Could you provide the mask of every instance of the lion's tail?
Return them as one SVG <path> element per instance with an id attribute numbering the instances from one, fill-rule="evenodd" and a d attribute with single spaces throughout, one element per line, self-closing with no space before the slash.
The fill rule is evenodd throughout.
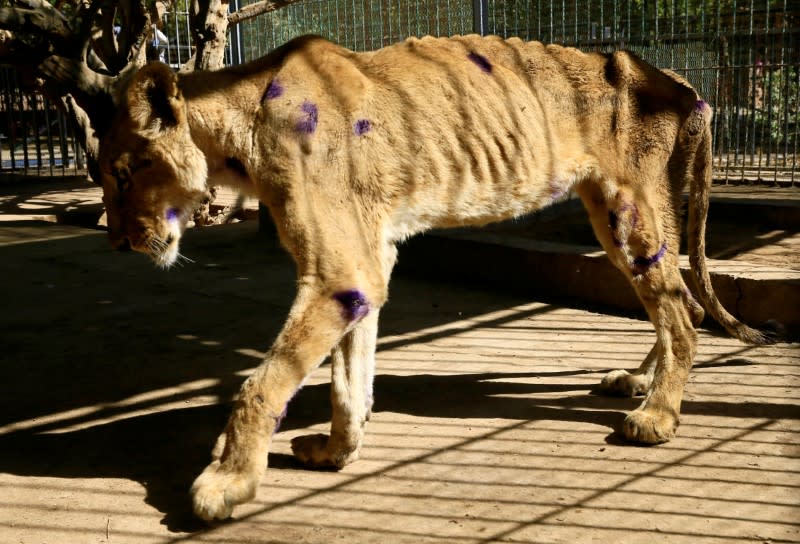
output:
<path id="1" fill-rule="evenodd" d="M 689 134 L 690 138 L 699 140 L 694 157 L 693 164 L 688 171 L 690 189 L 688 210 L 689 214 L 688 239 L 688 249 L 692 273 L 700 300 L 705 308 L 731 335 L 748 344 L 759 345 L 771 344 L 779 340 L 779 334 L 775 332 L 758 330 L 747 325 L 738 320 L 724 308 L 715 294 L 707 267 L 705 252 L 705 237 L 709 203 L 709 195 L 712 182 L 711 108 L 703 101 L 699 99 L 684 128 Z"/>

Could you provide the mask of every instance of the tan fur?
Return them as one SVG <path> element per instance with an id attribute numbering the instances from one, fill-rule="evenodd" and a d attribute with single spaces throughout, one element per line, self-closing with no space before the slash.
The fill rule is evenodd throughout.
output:
<path id="1" fill-rule="evenodd" d="M 702 299 L 708 310 L 738 337 L 757 344 L 767 339 L 734 319 L 719 304 L 707 280 L 702 241 L 710 180 L 710 108 L 678 76 L 657 70 L 629 53 L 593 54 L 532 42 L 470 36 L 414 39 L 370 53 L 353 53 L 314 36 L 297 39 L 253 63 L 212 73 L 174 74 L 160 63 L 146 66 L 123 84 L 118 93 L 119 114 L 101 150 L 104 192 L 113 244 L 129 243 L 165 267 L 179 259 L 178 242 L 189 213 L 206 195 L 209 175 L 257 196 L 270 210 L 283 244 L 298 263 L 298 294 L 286 323 L 262 365 L 245 382 L 228 423 L 213 452 L 213 461 L 192 488 L 195 512 L 204 519 L 227 518 L 235 505 L 252 498 L 265 468 L 270 439 L 287 404 L 307 375 L 332 353 L 332 433 L 295 439 L 293 449 L 298 458 L 311 465 L 343 466 L 357 458 L 371 404 L 378 311 L 385 302 L 398 241 L 430 228 L 481 224 L 516 216 L 547 206 L 573 189 L 581 196 L 598 237 L 613 262 L 632 282 L 656 328 L 657 344 L 637 373 L 608 375 L 605 388 L 626 394 L 645 393 L 644 402 L 624 420 L 623 433 L 631 440 L 654 444 L 672 438 L 678 423 L 683 388 L 696 351 L 695 324 L 702 320 L 703 310 L 691 297 L 678 270 L 680 192 L 691 180 L 690 245 Z"/>

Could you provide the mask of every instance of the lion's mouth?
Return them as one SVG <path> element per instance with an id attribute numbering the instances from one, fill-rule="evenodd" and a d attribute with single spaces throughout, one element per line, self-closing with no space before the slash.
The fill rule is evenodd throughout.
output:
<path id="1" fill-rule="evenodd" d="M 169 233 L 163 238 L 154 235 L 148 238 L 139 250 L 149 256 L 156 266 L 166 269 L 174 265 L 190 260 L 179 253 L 179 245 L 180 237 L 173 233 Z"/>
<path id="2" fill-rule="evenodd" d="M 149 227 L 129 230 L 112 236 L 112 244 L 119 249 L 125 246 L 130 249 L 147 256 L 157 267 L 165 269 L 188 262 L 193 261 L 180 254 L 179 248 L 182 236 L 182 225 L 177 221 L 170 221 L 159 228 Z"/>
<path id="3" fill-rule="evenodd" d="M 178 241 L 175 237 L 169 236 L 159 247 L 159 248 L 151 253 L 151 258 L 158 267 L 165 269 L 169 268 L 175 264 L 187 259 L 180 254 Z"/>

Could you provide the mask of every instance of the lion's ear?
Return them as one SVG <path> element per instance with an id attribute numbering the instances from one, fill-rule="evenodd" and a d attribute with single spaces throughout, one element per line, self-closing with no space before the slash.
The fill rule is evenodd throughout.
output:
<path id="1" fill-rule="evenodd" d="M 178 85 L 177 75 L 166 65 L 162 63 L 150 63 L 137 72 L 128 86 L 127 97 L 130 117 L 136 127 L 143 135 L 156 136 L 182 123 L 185 118 L 185 108 L 183 98 Z"/>

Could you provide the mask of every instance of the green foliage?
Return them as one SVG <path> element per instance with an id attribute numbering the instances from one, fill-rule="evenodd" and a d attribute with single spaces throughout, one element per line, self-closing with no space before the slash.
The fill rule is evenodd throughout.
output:
<path id="1" fill-rule="evenodd" d="M 774 149 L 780 149 L 784 147 L 794 149 L 798 143 L 798 120 L 800 116 L 800 68 L 780 68 L 766 73 L 764 77 L 764 88 L 763 105 L 755 110 L 756 134 L 761 135 L 762 144 Z"/>

